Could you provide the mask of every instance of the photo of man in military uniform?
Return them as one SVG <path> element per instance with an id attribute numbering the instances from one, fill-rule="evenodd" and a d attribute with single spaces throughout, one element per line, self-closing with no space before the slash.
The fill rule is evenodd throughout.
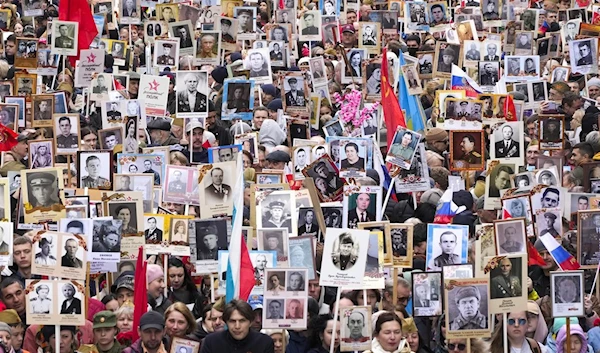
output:
<path id="1" fill-rule="evenodd" d="M 460 255 L 455 253 L 455 251 L 458 239 L 456 234 L 451 231 L 444 231 L 440 236 L 439 246 L 442 253 L 433 259 L 433 263 L 429 264 L 429 268 L 436 271 L 440 270 L 444 265 L 461 264 L 461 260 Z"/>
<path id="2" fill-rule="evenodd" d="M 449 301 L 453 300 L 454 301 L 459 312 L 458 316 L 449 318 L 450 322 L 449 328 L 453 331 L 460 330 L 468 330 L 479 329 L 483 330 L 488 328 L 487 315 L 480 312 L 480 305 L 481 297 L 480 290 L 474 286 L 467 286 L 465 287 L 458 287 L 449 293 Z"/>
<path id="3" fill-rule="evenodd" d="M 85 159 L 85 171 L 89 174 L 81 179 L 81 187 L 83 188 L 87 187 L 96 189 L 101 188 L 105 188 L 110 186 L 110 180 L 101 176 L 100 177 L 101 169 L 101 162 L 99 157 L 95 155 L 91 155 Z"/>
<path id="4" fill-rule="evenodd" d="M 471 134 L 466 134 L 462 139 L 460 143 L 460 148 L 462 153 L 459 157 L 454 160 L 457 162 L 462 161 L 467 164 L 465 167 L 480 165 L 482 160 L 482 156 L 479 152 L 475 150 L 476 145 L 476 141 L 475 137 Z"/>
<path id="5" fill-rule="evenodd" d="M 351 234 L 347 233 L 342 233 L 339 237 L 339 242 L 337 251 L 332 254 L 332 262 L 338 269 L 342 271 L 346 271 L 352 268 L 358 259 L 358 249 L 354 249 L 355 242 Z"/>
<path id="6" fill-rule="evenodd" d="M 51 236 L 42 237 L 39 243 L 40 252 L 36 253 L 34 261 L 36 265 L 47 265 L 52 266 L 56 265 L 57 261 L 56 257 L 51 254 L 50 253 L 52 245 L 53 239 Z"/>
<path id="7" fill-rule="evenodd" d="M 173 45 L 174 44 L 165 42 L 162 44 L 163 50 L 163 54 L 157 57 L 157 65 L 163 65 L 174 66 L 175 64 L 175 57 L 172 51 Z"/>
<path id="8" fill-rule="evenodd" d="M 74 49 L 75 47 L 75 42 L 73 37 L 69 36 L 70 28 L 69 29 L 70 26 L 66 24 L 60 24 L 58 30 L 59 28 L 59 36 L 55 38 L 54 43 L 54 44 L 56 48 L 67 49 Z M 74 33 L 74 29 L 73 27 L 73 31 Z"/>
<path id="9" fill-rule="evenodd" d="M 179 170 L 175 170 L 172 175 L 173 180 L 169 182 L 168 187 L 168 192 L 170 193 L 183 194 L 186 192 L 187 184 L 183 181 L 181 180 L 182 174 L 183 173 Z"/>
<path id="10" fill-rule="evenodd" d="M 29 202 L 32 207 L 50 207 L 56 204 L 60 204 L 56 189 L 56 176 L 48 172 L 38 172 L 27 174 L 28 183 L 27 188 L 29 195 Z"/>
<path id="11" fill-rule="evenodd" d="M 79 139 L 77 134 L 71 133 L 72 126 L 70 118 L 71 117 L 65 116 L 59 118 L 58 123 L 58 129 L 60 133 L 56 138 L 57 148 L 73 149 L 73 148 L 77 149 L 79 145 Z"/>
<path id="12" fill-rule="evenodd" d="M 491 299 L 505 298 L 518 297 L 522 295 L 522 288 L 521 281 L 518 276 L 511 274 L 513 266 L 511 259 L 505 258 L 500 261 L 498 268 L 492 270 L 492 277 L 490 286 L 491 292 Z"/>
<path id="13" fill-rule="evenodd" d="M 293 232 L 292 231 L 292 224 L 291 220 L 285 213 L 286 203 L 281 200 L 274 200 L 269 203 L 268 207 L 268 211 L 264 213 L 262 224 L 262 228 L 287 228 L 289 233 Z"/>

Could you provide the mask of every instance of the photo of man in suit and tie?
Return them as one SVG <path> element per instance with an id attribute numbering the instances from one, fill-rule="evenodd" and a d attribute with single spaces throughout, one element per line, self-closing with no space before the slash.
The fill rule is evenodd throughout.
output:
<path id="1" fill-rule="evenodd" d="M 514 132 L 512 126 L 506 124 L 500 129 L 495 132 L 495 137 L 500 137 L 502 138 L 495 143 L 495 158 L 520 158 L 520 146 L 519 142 L 513 139 Z"/>
<path id="2" fill-rule="evenodd" d="M 227 198 L 231 196 L 231 187 L 228 185 L 223 183 L 224 179 L 224 173 L 223 169 L 217 167 L 212 169 L 209 174 L 212 182 L 205 189 L 205 195 L 207 204 L 222 204 L 227 202 Z"/>
<path id="3" fill-rule="evenodd" d="M 207 112 L 208 106 L 207 97 L 203 92 L 198 91 L 198 87 L 204 87 L 207 80 L 206 75 L 202 78 L 200 77 L 201 73 L 197 72 L 180 73 L 177 78 L 177 82 L 180 83 L 177 92 L 177 113 L 194 113 Z"/>

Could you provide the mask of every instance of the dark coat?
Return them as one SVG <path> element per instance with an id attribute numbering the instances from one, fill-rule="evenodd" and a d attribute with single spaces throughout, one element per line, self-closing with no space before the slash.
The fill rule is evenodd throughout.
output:
<path id="1" fill-rule="evenodd" d="M 274 353 L 274 344 L 272 339 L 268 336 L 252 330 L 250 330 L 247 336 L 241 340 L 235 340 L 231 335 L 229 331 L 225 330 L 226 331 L 216 332 L 207 336 L 203 341 L 200 353 L 215 353 L 219 352 L 238 353 Z"/>

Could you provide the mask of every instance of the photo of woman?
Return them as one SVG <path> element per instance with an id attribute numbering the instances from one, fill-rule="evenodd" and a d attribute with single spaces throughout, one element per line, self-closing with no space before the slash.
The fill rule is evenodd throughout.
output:
<path id="1" fill-rule="evenodd" d="M 138 142 L 136 136 L 137 126 L 136 128 L 137 117 L 132 118 L 127 121 L 126 128 L 126 136 L 124 140 L 124 153 L 136 153 L 138 150 Z"/>
<path id="2" fill-rule="evenodd" d="M 187 225 L 185 221 L 181 220 L 176 220 L 175 225 L 172 229 L 171 243 L 172 242 L 182 242 L 187 243 L 188 241 L 187 229 Z"/>

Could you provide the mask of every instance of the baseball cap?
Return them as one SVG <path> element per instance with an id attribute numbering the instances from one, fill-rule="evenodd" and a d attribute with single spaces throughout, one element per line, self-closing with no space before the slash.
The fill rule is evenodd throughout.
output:
<path id="1" fill-rule="evenodd" d="M 140 329 L 143 331 L 153 328 L 160 330 L 164 330 L 164 319 L 163 315 L 155 311 L 152 311 L 144 313 L 140 320 Z"/>
<path id="2" fill-rule="evenodd" d="M 354 34 L 355 32 L 354 26 L 351 24 L 347 24 L 343 26 L 342 27 L 342 33 L 346 32 L 350 32 Z"/>

